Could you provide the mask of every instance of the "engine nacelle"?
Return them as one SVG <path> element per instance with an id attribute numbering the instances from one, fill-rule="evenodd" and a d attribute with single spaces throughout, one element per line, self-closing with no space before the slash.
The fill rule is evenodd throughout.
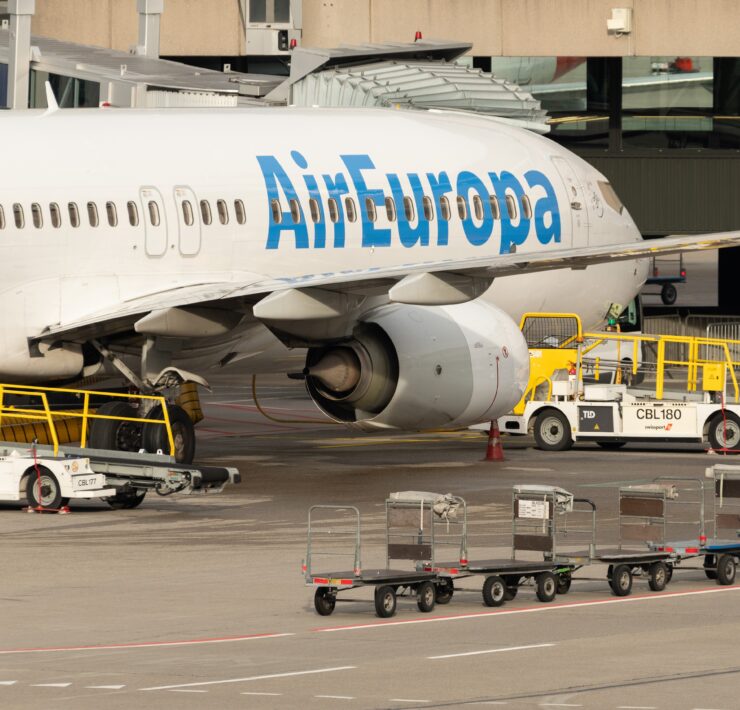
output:
<path id="1" fill-rule="evenodd" d="M 332 418 L 367 430 L 385 428 L 412 430 L 465 426 L 486 421 L 509 412 L 522 397 L 529 377 L 529 355 L 526 343 L 516 324 L 501 310 L 483 302 L 473 301 L 458 305 L 435 307 L 386 305 L 368 313 L 356 327 L 351 342 L 308 350 L 306 369 L 308 390 L 317 405 Z"/>

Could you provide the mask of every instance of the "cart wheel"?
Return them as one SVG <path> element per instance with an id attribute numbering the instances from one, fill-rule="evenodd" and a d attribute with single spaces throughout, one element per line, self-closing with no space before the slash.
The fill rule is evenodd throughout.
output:
<path id="1" fill-rule="evenodd" d="M 708 437 L 711 448 L 716 449 L 736 449 L 740 448 L 740 421 L 734 415 L 727 413 L 725 417 L 720 414 L 715 415 L 710 422 L 708 432 Z"/>
<path id="2" fill-rule="evenodd" d="M 652 591 L 663 591 L 668 583 L 668 567 L 663 561 L 656 561 L 650 565 L 648 572 L 649 578 L 649 586 Z"/>
<path id="3" fill-rule="evenodd" d="M 554 600 L 557 592 L 558 583 L 556 575 L 551 572 L 544 572 L 537 575 L 536 580 L 536 593 L 539 600 L 546 603 Z"/>
<path id="4" fill-rule="evenodd" d="M 662 302 L 666 305 L 673 305 L 677 298 L 677 289 L 673 284 L 667 283 L 662 286 L 661 293 L 661 298 Z"/>
<path id="5" fill-rule="evenodd" d="M 393 587 L 389 586 L 382 586 L 375 589 L 375 607 L 377 616 L 381 618 L 388 618 L 393 616 L 396 611 L 396 593 Z"/>
<path id="6" fill-rule="evenodd" d="M 38 466 L 38 473 L 35 469 L 30 469 L 31 473 L 27 481 L 26 491 L 28 503 L 30 507 L 42 507 L 52 509 L 58 509 L 67 504 L 69 499 L 62 497 L 60 486 L 56 477 L 49 469 L 44 466 Z"/>
<path id="7" fill-rule="evenodd" d="M 719 555 L 717 562 L 717 580 L 719 585 L 730 585 L 734 582 L 736 574 L 736 565 L 734 557 L 730 555 Z"/>
<path id="8" fill-rule="evenodd" d="M 715 555 L 705 555 L 703 565 L 705 574 L 708 579 L 715 580 L 717 579 L 717 573 Z"/>
<path id="9" fill-rule="evenodd" d="M 570 572 L 560 573 L 557 577 L 557 594 L 567 594 L 571 586 L 572 582 L 572 576 Z"/>
<path id="10" fill-rule="evenodd" d="M 632 583 L 632 574 L 629 565 L 621 564 L 614 567 L 609 582 L 613 592 L 617 597 L 627 596 L 631 593 Z"/>
<path id="11" fill-rule="evenodd" d="M 436 585 L 436 603 L 443 605 L 448 604 L 452 599 L 454 592 L 454 582 L 450 579 L 446 579 Z"/>
<path id="12" fill-rule="evenodd" d="M 542 450 L 551 451 L 560 451 L 570 449 L 573 443 L 570 424 L 566 416 L 559 411 L 551 408 L 547 408 L 539 413 L 536 418 L 534 428 L 534 434 L 537 447 Z"/>
<path id="13" fill-rule="evenodd" d="M 506 586 L 506 601 L 513 600 L 517 596 L 519 583 L 520 579 L 516 576 L 505 576 L 504 579 Z"/>
<path id="14" fill-rule="evenodd" d="M 336 595 L 330 587 L 317 587 L 314 597 L 314 605 L 317 613 L 322 616 L 326 616 L 331 615 L 335 608 L 336 602 Z"/>
<path id="15" fill-rule="evenodd" d="M 417 605 L 420 611 L 424 613 L 430 612 L 434 609 L 436 593 L 435 586 L 431 581 L 424 581 L 417 587 Z"/>
<path id="16" fill-rule="evenodd" d="M 485 605 L 491 607 L 497 607 L 502 605 L 506 600 L 506 586 L 503 579 L 500 576 L 494 575 L 485 579 L 482 590 L 483 598 Z"/>
<path id="17" fill-rule="evenodd" d="M 666 567 L 666 585 L 670 583 L 672 579 L 673 573 L 674 570 L 673 565 L 667 564 Z"/>

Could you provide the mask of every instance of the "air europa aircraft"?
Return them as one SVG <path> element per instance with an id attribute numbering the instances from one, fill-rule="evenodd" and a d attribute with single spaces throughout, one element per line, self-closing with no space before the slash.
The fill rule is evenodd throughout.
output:
<path id="1" fill-rule="evenodd" d="M 4 323 L 0 335 L 0 381 L 27 383 L 73 382 L 88 376 L 119 372 L 142 391 L 159 391 L 189 380 L 203 383 L 211 369 L 246 359 L 248 372 L 303 371 L 311 397 L 331 418 L 364 428 L 456 427 L 485 421 L 510 410 L 521 395 L 528 378 L 528 350 L 515 322 L 524 310 L 575 311 L 591 326 L 634 296 L 647 276 L 646 255 L 738 244 L 738 234 L 644 241 L 605 177 L 552 141 L 496 120 L 464 113 L 350 109 L 58 110 L 50 94 L 49 111 L 0 114 L 7 142 L 0 184 L 0 240 Z M 193 458 L 194 434 L 186 414 L 172 406 L 180 461 Z M 127 415 L 127 404 L 106 404 L 101 411 Z M 106 433 L 112 443 L 127 438 Z"/>

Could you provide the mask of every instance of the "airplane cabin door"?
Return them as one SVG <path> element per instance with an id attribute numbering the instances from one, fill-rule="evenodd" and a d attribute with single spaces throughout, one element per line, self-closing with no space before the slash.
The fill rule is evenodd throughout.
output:
<path id="1" fill-rule="evenodd" d="M 139 190 L 142 209 L 142 217 L 145 228 L 145 250 L 148 257 L 159 257 L 164 255 L 167 249 L 168 239 L 166 217 L 164 209 L 164 202 L 161 194 L 155 187 L 144 187 Z"/>
<path id="2" fill-rule="evenodd" d="M 185 186 L 177 186 L 174 190 L 179 238 L 179 249 L 182 256 L 194 256 L 199 253 L 201 246 L 201 226 L 195 194 L 191 189 Z"/>
<path id="3" fill-rule="evenodd" d="M 587 246 L 589 242 L 588 235 L 588 223 L 587 204 L 583 188 L 574 170 L 566 159 L 559 157 L 553 157 L 552 161 L 562 180 L 568 199 L 566 206 L 569 217 L 561 215 L 564 227 L 570 222 L 573 247 Z"/>

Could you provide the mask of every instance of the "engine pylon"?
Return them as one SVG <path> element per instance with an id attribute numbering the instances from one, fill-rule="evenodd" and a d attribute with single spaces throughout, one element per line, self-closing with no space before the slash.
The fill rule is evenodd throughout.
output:
<path id="1" fill-rule="evenodd" d="M 504 461 L 504 454 L 501 442 L 500 432 L 497 420 L 491 420 L 486 453 L 486 454 L 483 460 L 493 462 L 500 461 Z"/>

